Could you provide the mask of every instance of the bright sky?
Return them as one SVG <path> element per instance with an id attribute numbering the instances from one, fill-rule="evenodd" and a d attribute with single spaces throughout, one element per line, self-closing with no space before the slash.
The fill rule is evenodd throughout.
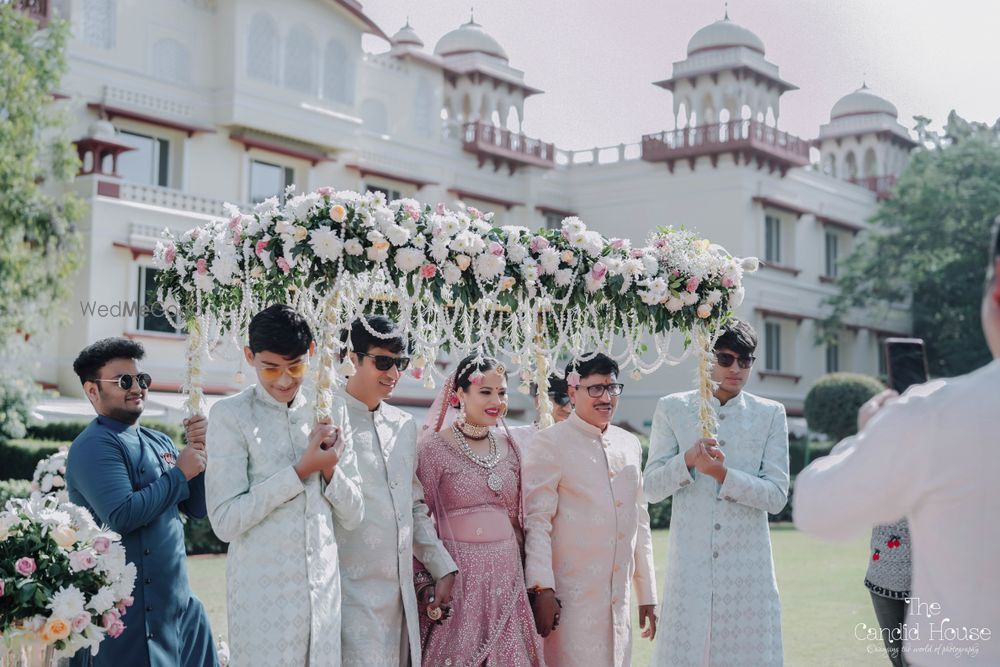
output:
<path id="1" fill-rule="evenodd" d="M 670 93 L 650 84 L 670 76 L 673 62 L 684 59 L 688 40 L 698 29 L 722 17 L 724 0 L 619 0 L 615 3 L 585 0 L 364 0 L 364 10 L 390 37 L 409 19 L 430 53 L 440 36 L 467 21 L 473 6 L 476 20 L 507 50 L 511 66 L 524 71 L 526 83 L 546 91 L 526 101 L 524 127 L 526 133 L 570 150 L 637 142 L 642 134 L 674 127 Z M 1000 115 L 1000 2 L 991 0 L 768 0 L 730 0 L 730 19 L 756 33 L 764 41 L 767 60 L 779 66 L 780 76 L 801 88 L 782 96 L 779 127 L 803 138 L 814 138 L 836 100 L 860 86 L 863 76 L 871 88 L 898 106 L 901 124 L 912 129 L 914 115 L 929 116 L 938 127 L 952 108 L 968 119 L 993 123 Z M 366 36 L 366 49 L 385 50 L 384 42 Z"/>

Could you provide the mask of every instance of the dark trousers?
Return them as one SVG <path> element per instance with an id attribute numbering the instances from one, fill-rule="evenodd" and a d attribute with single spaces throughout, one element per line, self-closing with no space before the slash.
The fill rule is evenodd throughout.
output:
<path id="1" fill-rule="evenodd" d="M 906 612 L 906 599 L 892 599 L 870 592 L 874 609 L 878 623 L 883 630 L 882 635 L 887 654 L 893 667 L 906 667 L 907 664 L 903 656 L 901 639 L 890 641 L 888 629 L 899 629 L 897 634 L 901 634 Z"/>

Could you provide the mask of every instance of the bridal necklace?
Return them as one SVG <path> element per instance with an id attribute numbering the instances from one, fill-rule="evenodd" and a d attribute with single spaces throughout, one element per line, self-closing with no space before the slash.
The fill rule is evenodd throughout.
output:
<path id="1" fill-rule="evenodd" d="M 490 434 L 490 427 L 468 423 L 465 419 L 460 418 L 455 420 L 454 425 L 467 438 L 475 440 L 483 440 Z"/>
<path id="2" fill-rule="evenodd" d="M 489 439 L 490 451 L 487 456 L 481 456 L 472 450 L 462 430 L 457 425 L 453 424 L 452 429 L 457 443 L 463 454 L 473 462 L 488 471 L 487 482 L 489 488 L 495 492 L 499 493 L 503 486 L 503 481 L 501 476 L 493 470 L 500 460 L 499 448 L 494 434 L 487 429 L 486 437 Z"/>

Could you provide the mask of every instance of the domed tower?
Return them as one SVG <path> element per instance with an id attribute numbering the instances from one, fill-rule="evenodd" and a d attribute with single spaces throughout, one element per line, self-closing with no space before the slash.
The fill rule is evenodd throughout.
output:
<path id="1" fill-rule="evenodd" d="M 446 67 L 447 83 L 445 94 L 445 109 L 449 118 L 461 123 L 480 122 L 520 132 L 523 121 L 523 107 L 525 98 L 543 91 L 525 85 L 523 72 L 510 66 L 507 54 L 499 42 L 484 30 L 474 19 L 470 17 L 470 21 L 445 34 L 435 45 L 434 54 L 441 58 Z"/>
<path id="2" fill-rule="evenodd" d="M 489 160 L 496 169 L 505 164 L 512 173 L 521 166 L 534 166 L 548 168 L 554 166 L 554 146 L 522 136 L 524 99 L 542 91 L 524 84 L 524 72 L 510 66 L 507 54 L 499 42 L 485 31 L 472 17 L 468 22 L 445 34 L 436 44 L 433 54 L 441 60 L 445 79 L 443 114 L 452 130 L 463 138 L 465 150 L 478 155 L 480 166 Z"/>
<path id="3" fill-rule="evenodd" d="M 832 108 L 829 123 L 821 126 L 819 137 L 814 144 L 820 149 L 822 170 L 829 175 L 861 185 L 877 193 L 880 199 L 887 196 L 909 160 L 909 153 L 917 144 L 898 120 L 898 112 L 894 104 L 873 92 L 864 83 L 861 88 L 842 97 Z"/>
<path id="4" fill-rule="evenodd" d="M 686 158 L 693 169 L 698 157 L 709 156 L 714 166 L 720 154 L 731 154 L 736 161 L 752 162 L 785 172 L 788 168 L 808 164 L 808 143 L 777 130 L 781 95 L 798 87 L 780 78 L 777 65 L 766 61 L 763 41 L 750 30 L 731 21 L 727 13 L 724 18 L 700 29 L 689 40 L 686 59 L 674 63 L 671 78 L 653 84 L 673 92 L 674 130 L 643 138 L 644 160 L 665 161 L 671 169 L 678 158 Z"/>
<path id="5" fill-rule="evenodd" d="M 391 37 L 391 46 L 390 53 L 393 55 L 398 55 L 411 49 L 418 50 L 418 51 L 424 47 L 424 43 L 417 33 L 412 27 L 407 19 L 406 24 Z"/>

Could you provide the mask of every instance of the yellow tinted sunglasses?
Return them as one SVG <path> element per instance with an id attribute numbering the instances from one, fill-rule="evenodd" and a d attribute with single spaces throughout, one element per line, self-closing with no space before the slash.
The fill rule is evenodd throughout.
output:
<path id="1" fill-rule="evenodd" d="M 271 366 L 263 367 L 258 367 L 258 371 L 261 378 L 266 381 L 274 381 L 278 379 L 286 372 L 292 379 L 302 379 L 308 370 L 308 363 L 303 361 L 289 366 L 281 366 L 275 367 Z"/>

